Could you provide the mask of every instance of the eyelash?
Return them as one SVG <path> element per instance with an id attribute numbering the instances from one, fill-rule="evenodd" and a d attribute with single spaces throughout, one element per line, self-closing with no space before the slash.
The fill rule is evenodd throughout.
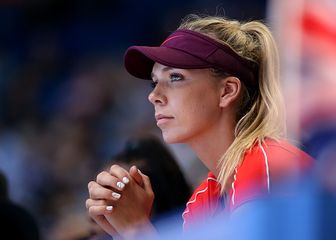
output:
<path id="1" fill-rule="evenodd" d="M 182 74 L 176 73 L 171 73 L 169 76 L 169 77 L 171 81 L 171 82 L 180 81 L 184 80 L 184 78 Z M 153 81 L 149 84 L 151 84 L 151 88 L 153 88 L 154 89 L 158 83 L 158 81 Z M 176 79 L 177 77 L 178 79 L 178 80 Z"/>
<path id="2" fill-rule="evenodd" d="M 184 78 L 182 74 L 176 73 L 171 73 L 170 75 L 170 79 L 171 81 L 182 81 Z M 180 78 L 177 80 L 176 79 L 174 80 L 174 78 Z"/>

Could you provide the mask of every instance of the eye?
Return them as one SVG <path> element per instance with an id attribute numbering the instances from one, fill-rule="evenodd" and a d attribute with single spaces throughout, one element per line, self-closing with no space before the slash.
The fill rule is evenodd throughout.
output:
<path id="1" fill-rule="evenodd" d="M 170 76 L 170 80 L 173 81 L 179 81 L 184 80 L 184 78 L 182 74 L 178 73 L 171 73 Z"/>
<path id="2" fill-rule="evenodd" d="M 157 81 L 153 81 L 150 83 L 152 88 L 154 89 L 156 86 L 158 82 Z"/>

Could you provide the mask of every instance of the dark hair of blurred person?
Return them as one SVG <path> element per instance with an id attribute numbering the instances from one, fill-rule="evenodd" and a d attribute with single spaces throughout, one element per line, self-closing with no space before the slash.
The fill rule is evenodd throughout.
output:
<path id="1" fill-rule="evenodd" d="M 8 199 L 8 185 L 6 177 L 0 172 L 0 201 L 6 199 Z"/>
<path id="2" fill-rule="evenodd" d="M 25 240 L 36 240 L 40 239 L 39 234 L 39 230 L 37 222 L 33 216 L 24 208 L 10 200 L 8 192 L 8 186 L 6 177 L 0 171 L 0 220 L 1 232 L 2 236 L 7 236 L 7 239 L 11 239 L 16 240 L 16 239 Z"/>

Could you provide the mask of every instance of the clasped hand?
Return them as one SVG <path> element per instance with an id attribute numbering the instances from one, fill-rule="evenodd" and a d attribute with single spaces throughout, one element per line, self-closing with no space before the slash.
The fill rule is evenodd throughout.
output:
<path id="1" fill-rule="evenodd" d="M 118 165 L 112 165 L 109 171 L 104 171 L 98 174 L 96 180 L 89 182 L 88 187 L 90 197 L 86 202 L 86 207 L 88 210 L 90 216 L 102 229 L 112 236 L 118 236 L 122 238 L 130 239 L 134 238 L 132 236 L 152 228 L 149 219 L 154 197 L 149 177 L 143 174 L 134 166 L 128 171 Z"/>

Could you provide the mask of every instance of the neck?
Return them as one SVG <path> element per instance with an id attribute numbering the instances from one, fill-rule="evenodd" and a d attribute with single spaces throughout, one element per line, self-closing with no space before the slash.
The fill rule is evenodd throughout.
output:
<path id="1" fill-rule="evenodd" d="M 217 177 L 220 170 L 218 166 L 219 161 L 223 155 L 227 150 L 232 143 L 234 139 L 234 126 L 233 121 L 219 123 L 211 129 L 199 135 L 188 142 L 188 144 L 195 152 L 199 158 L 212 173 Z"/>

